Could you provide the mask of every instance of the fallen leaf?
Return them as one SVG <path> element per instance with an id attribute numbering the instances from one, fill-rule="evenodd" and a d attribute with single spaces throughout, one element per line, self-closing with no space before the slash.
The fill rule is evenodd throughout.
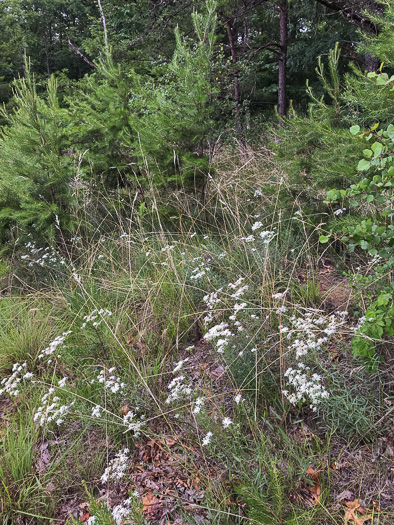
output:
<path id="1" fill-rule="evenodd" d="M 151 492 L 149 492 L 143 496 L 142 495 L 143 511 L 148 516 L 153 514 L 156 512 L 157 508 L 160 504 L 160 499 L 155 495 Z"/>
<path id="2" fill-rule="evenodd" d="M 373 519 L 373 515 L 366 515 L 366 510 L 359 502 L 358 497 L 352 501 L 344 500 L 344 504 L 348 507 L 345 512 L 345 523 L 352 522 L 356 525 L 363 525 L 365 522 Z M 362 516 L 357 515 L 356 512 L 362 515 Z"/>
<path id="3" fill-rule="evenodd" d="M 308 497 L 306 498 L 314 505 L 318 504 L 320 501 L 321 490 L 320 481 L 320 476 L 318 472 L 314 470 L 310 465 L 306 471 L 306 474 L 311 475 L 314 482 L 314 485 L 310 486 L 307 487 L 310 493 L 312 494 L 312 498 Z"/>
<path id="4" fill-rule="evenodd" d="M 127 406 L 129 405 L 124 405 L 120 410 L 120 412 L 119 410 L 121 416 L 125 416 L 132 410 Z"/>

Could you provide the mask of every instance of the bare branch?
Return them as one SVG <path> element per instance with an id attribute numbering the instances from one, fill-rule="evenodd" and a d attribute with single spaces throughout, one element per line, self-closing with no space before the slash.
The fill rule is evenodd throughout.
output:
<path id="1" fill-rule="evenodd" d="M 351 2 L 347 1 L 339 0 L 315 0 L 319 3 L 330 9 L 334 10 L 338 13 L 349 22 L 354 25 L 355 25 L 364 31 L 368 33 L 379 34 L 379 27 L 371 20 L 366 16 L 362 15 L 362 5 L 360 11 L 361 12 L 355 11 L 354 6 Z"/>
<path id="2" fill-rule="evenodd" d="M 108 38 L 106 22 L 105 16 L 102 7 L 101 2 L 102 1 L 98 0 L 98 4 L 102 19 L 104 32 L 105 46 L 105 47 L 108 52 Z"/>
<path id="3" fill-rule="evenodd" d="M 74 44 L 73 45 L 69 38 L 68 40 L 68 44 L 72 51 L 79 56 L 91 67 L 95 69 L 97 69 L 97 66 L 93 63 L 78 50 Z"/>

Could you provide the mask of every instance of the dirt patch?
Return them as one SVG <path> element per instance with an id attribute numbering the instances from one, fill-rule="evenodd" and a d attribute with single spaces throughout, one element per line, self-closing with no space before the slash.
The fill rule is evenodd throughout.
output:
<path id="1" fill-rule="evenodd" d="M 352 298 L 352 290 L 347 279 L 343 277 L 338 277 L 332 274 L 325 274 L 319 276 L 319 291 L 324 297 L 320 307 L 321 308 L 330 313 L 341 311 L 348 311 Z"/>
<path id="2" fill-rule="evenodd" d="M 0 430 L 1 432 L 1 427 L 6 425 L 10 420 L 10 415 L 11 417 L 12 413 L 16 411 L 16 407 L 15 406 L 9 398 L 5 396 L 0 396 Z"/>

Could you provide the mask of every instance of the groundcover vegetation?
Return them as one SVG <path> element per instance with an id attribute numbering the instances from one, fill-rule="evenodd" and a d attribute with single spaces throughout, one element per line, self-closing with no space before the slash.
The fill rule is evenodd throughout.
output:
<path id="1" fill-rule="evenodd" d="M 3 109 L 0 145 L 0 439 L 0 515 L 3 524 L 85 523 L 89 525 L 154 524 L 392 524 L 394 517 L 393 349 L 394 317 L 392 272 L 393 268 L 394 82 L 392 56 L 393 7 L 391 2 L 363 2 L 356 51 L 378 61 L 374 71 L 366 71 L 363 63 L 341 64 L 341 45 L 334 42 L 316 62 L 305 100 L 294 87 L 295 103 L 255 113 L 252 97 L 273 97 L 266 76 L 278 74 L 271 61 L 248 95 L 255 55 L 237 57 L 232 32 L 242 41 L 241 21 L 249 26 L 251 40 L 257 20 L 278 23 L 288 9 L 287 27 L 298 24 L 299 38 L 288 42 L 292 68 L 313 28 L 320 47 L 327 40 L 327 5 L 315 20 L 299 2 L 246 2 L 241 13 L 232 2 L 207 2 L 185 16 L 186 32 L 171 29 L 163 41 L 163 57 L 149 40 L 130 56 L 126 50 L 125 5 L 99 2 L 91 28 L 71 51 L 93 70 L 84 75 L 58 70 L 47 80 L 35 69 L 43 58 L 25 34 L 33 56 L 20 61 L 24 74 L 14 82 Z M 142 2 L 133 19 L 142 39 L 157 27 L 153 12 L 173 28 L 179 13 L 167 2 L 163 12 Z M 21 24 L 11 3 L 2 15 L 7 24 Z M 346 40 L 349 21 L 337 19 L 340 40 Z M 10 63 L 9 49 L 0 47 L 1 71 Z M 265 54 L 273 45 L 259 41 Z M 100 48 L 94 63 L 86 58 Z M 355 9 L 350 0 L 342 9 Z"/>

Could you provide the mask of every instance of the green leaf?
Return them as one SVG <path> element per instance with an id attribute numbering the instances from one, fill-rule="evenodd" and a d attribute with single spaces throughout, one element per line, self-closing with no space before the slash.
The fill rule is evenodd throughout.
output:
<path id="1" fill-rule="evenodd" d="M 392 297 L 393 296 L 389 293 L 385 293 L 378 296 L 377 302 L 379 306 L 386 305 L 388 304 Z"/>
<path id="2" fill-rule="evenodd" d="M 370 158 L 372 157 L 373 153 L 370 149 L 365 149 L 364 148 L 363 153 L 365 156 L 365 157 Z"/>
<path id="3" fill-rule="evenodd" d="M 358 164 L 357 169 L 360 171 L 365 171 L 369 169 L 371 165 L 370 161 L 364 160 L 366 159 L 361 159 Z"/>
<path id="4" fill-rule="evenodd" d="M 327 194 L 327 199 L 328 201 L 332 201 L 337 199 L 337 190 L 329 190 Z"/>
<path id="5" fill-rule="evenodd" d="M 358 356 L 362 357 L 371 356 L 374 354 L 374 346 L 373 342 L 359 336 L 355 336 L 352 341 L 353 356 L 359 357 Z"/>
<path id="6" fill-rule="evenodd" d="M 329 237 L 328 237 L 324 235 L 320 235 L 319 239 L 320 243 L 324 244 L 328 242 L 329 241 Z"/>
<path id="7" fill-rule="evenodd" d="M 359 125 L 355 125 L 350 128 L 350 133 L 353 135 L 355 135 L 359 133 L 360 131 L 360 127 Z"/>
<path id="8" fill-rule="evenodd" d="M 389 79 L 388 75 L 384 73 L 382 73 L 377 77 L 376 81 L 377 85 L 384 86 L 382 85 L 386 85 Z"/>

